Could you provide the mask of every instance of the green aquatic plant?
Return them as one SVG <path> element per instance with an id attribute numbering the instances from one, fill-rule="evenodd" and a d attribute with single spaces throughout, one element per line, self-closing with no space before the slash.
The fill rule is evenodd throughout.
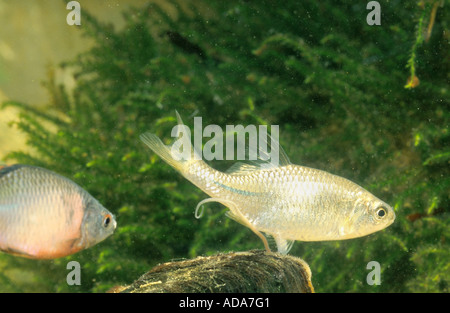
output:
<path id="1" fill-rule="evenodd" d="M 316 292 L 375 291 L 393 292 L 424 291 L 448 292 L 448 276 L 449 136 L 448 88 L 445 71 L 437 71 L 448 63 L 448 47 L 443 32 L 435 31 L 429 50 L 421 51 L 421 60 L 428 60 L 429 66 L 421 68 L 422 88 L 404 90 L 404 65 L 408 61 L 415 22 L 410 17 L 418 8 L 413 4 L 391 2 L 383 6 L 382 26 L 367 26 L 365 3 L 322 1 L 285 1 L 282 6 L 272 1 L 230 1 L 170 2 L 176 14 L 171 14 L 154 4 L 124 12 L 125 26 L 118 31 L 83 10 L 83 32 L 94 39 L 96 44 L 92 49 L 61 65 L 75 69 L 77 86 L 72 90 L 57 85 L 50 75 L 46 84 L 51 96 L 48 108 L 44 111 L 27 104 L 10 101 L 2 105 L 21 108 L 21 118 L 17 125 L 27 136 L 36 153 L 15 152 L 8 155 L 9 160 L 45 167 L 73 179 L 116 215 L 118 226 L 115 234 L 103 243 L 84 252 L 50 262 L 37 262 L 0 254 L 0 291 L 104 291 L 115 285 L 130 283 L 152 266 L 172 259 L 214 254 L 220 252 L 263 248 L 260 240 L 247 229 L 224 217 L 225 207 L 215 204 L 207 205 L 202 219 L 194 219 L 194 208 L 206 196 L 147 149 L 139 140 L 140 134 L 148 130 L 169 142 L 172 127 L 176 124 L 175 109 L 182 115 L 185 123 L 192 128 L 192 116 L 203 116 L 203 124 L 257 124 L 280 125 L 280 142 L 293 163 L 314 167 L 351 179 L 394 207 L 398 219 L 388 229 L 363 238 L 332 242 L 296 242 L 290 253 L 304 259 L 311 267 Z M 72 259 L 82 265 L 81 286 L 68 286 L 66 265 Z M 381 285 L 369 285 L 366 280 L 370 260 L 381 264 Z M 438 10 L 434 28 L 445 29 L 448 13 L 444 10 Z M 212 161 L 211 166 L 225 170 L 232 162 Z M 25 278 L 18 270 L 29 274 Z"/>
<path id="2" fill-rule="evenodd" d="M 420 16 L 418 22 L 416 32 L 416 37 L 411 49 L 410 58 L 408 59 L 406 67 L 410 69 L 410 75 L 405 86 L 408 89 L 417 87 L 419 84 L 419 79 L 416 75 L 416 67 L 418 50 L 425 40 L 426 43 L 430 38 L 431 34 L 434 24 L 437 10 L 439 6 L 443 6 L 443 0 L 434 0 L 432 1 L 419 1 L 418 5 L 422 8 Z M 428 16 L 429 18 L 428 27 L 426 27 L 426 22 Z"/>

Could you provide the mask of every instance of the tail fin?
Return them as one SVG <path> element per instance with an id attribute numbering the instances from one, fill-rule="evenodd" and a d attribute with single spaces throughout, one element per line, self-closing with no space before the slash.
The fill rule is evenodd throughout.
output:
<path id="1" fill-rule="evenodd" d="M 184 125 L 180 116 L 176 110 L 178 125 L 173 128 L 171 135 L 178 137 L 182 133 L 182 137 L 177 140 L 170 146 L 165 145 L 155 134 L 148 132 L 140 135 L 140 139 L 152 150 L 167 163 L 176 169 L 180 171 L 186 166 L 186 162 L 192 162 L 201 160 L 201 158 L 192 146 L 190 129 L 185 125 Z"/>
<path id="2" fill-rule="evenodd" d="M 154 134 L 148 132 L 140 135 L 140 139 L 152 150 L 166 162 L 173 167 L 178 170 L 182 169 L 181 161 L 177 161 L 172 155 L 170 147 L 167 146 Z"/>

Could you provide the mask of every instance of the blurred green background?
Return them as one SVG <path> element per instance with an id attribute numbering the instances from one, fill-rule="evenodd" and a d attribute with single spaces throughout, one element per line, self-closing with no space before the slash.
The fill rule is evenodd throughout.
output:
<path id="1" fill-rule="evenodd" d="M 251 124 L 279 125 L 281 143 L 293 163 L 325 170 L 352 180 L 393 206 L 397 216 L 395 223 L 385 230 L 363 238 L 333 242 L 296 242 L 290 254 L 303 258 L 311 267 L 315 292 L 448 292 L 449 274 L 449 108 L 449 83 L 448 4 L 443 1 L 379 1 L 382 13 L 380 26 L 367 26 L 367 2 L 341 1 L 256 1 L 166 1 L 163 6 L 152 3 L 123 8 L 119 28 L 115 20 L 107 23 L 98 18 L 98 9 L 86 10 L 82 0 L 82 24 L 76 30 L 92 42 L 86 50 L 49 66 L 42 79 L 49 96 L 46 105 L 41 105 L 9 96 L 0 113 L 13 109 L 20 113 L 12 126 L 26 136 L 27 147 L 7 154 L 3 160 L 41 166 L 71 178 L 88 191 L 117 216 L 118 228 L 114 235 L 91 249 L 55 261 L 36 261 L 0 254 L 0 292 L 103 292 L 114 286 L 130 283 L 156 264 L 176 259 L 233 251 L 263 248 L 261 241 L 249 230 L 225 217 L 226 208 L 217 204 L 206 205 L 203 219 L 194 219 L 194 207 L 207 196 L 147 149 L 139 140 L 139 134 L 149 130 L 168 141 L 177 109 L 188 126 L 193 127 L 193 116 L 202 116 L 204 125 Z M 81 286 L 68 286 L 66 264 L 70 260 L 79 261 L 82 269 Z M 381 264 L 381 286 L 366 284 L 367 265 L 372 260 Z M 214 160 L 211 165 L 218 169 L 226 169 L 232 163 Z M 71 81 L 57 79 L 58 71 L 69 71 Z M 410 88 L 404 88 L 413 74 L 421 81 Z M 59 2 L 63 14 L 68 14 L 64 2 Z M 24 82 L 19 88 L 28 89 Z"/>

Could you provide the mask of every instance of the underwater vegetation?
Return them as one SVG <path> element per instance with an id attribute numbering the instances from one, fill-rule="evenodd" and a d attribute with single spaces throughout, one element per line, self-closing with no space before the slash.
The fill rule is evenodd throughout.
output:
<path id="1" fill-rule="evenodd" d="M 281 144 L 293 163 L 324 170 L 352 180 L 392 206 L 397 219 L 389 228 L 362 238 L 331 242 L 296 242 L 289 253 L 305 260 L 311 268 L 315 292 L 448 292 L 450 276 L 449 192 L 450 188 L 449 83 L 448 6 L 439 6 L 435 13 L 431 34 L 428 41 L 419 38 L 428 27 L 436 1 L 381 2 L 382 18 L 380 27 L 366 24 L 366 3 L 323 1 L 257 1 L 201 1 L 171 2 L 177 14 L 171 15 L 155 4 L 124 11 L 125 28 L 117 30 L 111 25 L 101 23 L 84 10 L 82 31 L 97 42 L 91 50 L 60 66 L 75 68 L 77 85 L 72 91 L 57 85 L 51 75 L 45 83 L 52 99 L 46 110 L 37 110 L 30 104 L 11 101 L 2 104 L 22 109 L 21 118 L 17 125 L 28 137 L 28 143 L 37 153 L 12 152 L 5 160 L 47 168 L 76 182 L 116 216 L 118 226 L 114 234 L 103 242 L 85 251 L 53 261 L 36 261 L 0 254 L 0 291 L 103 292 L 116 285 L 129 284 L 156 264 L 179 258 L 189 258 L 221 252 L 263 249 L 260 239 L 248 229 L 228 219 L 223 206 L 214 204 L 205 205 L 203 219 L 194 219 L 195 206 L 207 196 L 147 149 L 138 138 L 141 133 L 149 130 L 168 144 L 177 109 L 191 129 L 194 116 L 202 116 L 204 124 L 279 125 Z M 77 260 L 82 268 L 81 286 L 71 286 L 66 283 L 66 263 Z M 366 280 L 369 271 L 366 267 L 373 260 L 381 265 L 381 285 L 369 285 Z M 421 79 L 416 88 L 404 88 L 410 74 Z M 230 161 L 210 161 L 210 165 L 222 171 L 231 165 Z"/>

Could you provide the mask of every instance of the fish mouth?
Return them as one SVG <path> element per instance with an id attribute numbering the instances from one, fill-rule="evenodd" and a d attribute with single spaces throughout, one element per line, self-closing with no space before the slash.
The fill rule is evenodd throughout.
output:
<path id="1" fill-rule="evenodd" d="M 391 212 L 392 213 L 391 216 L 392 216 L 388 222 L 387 221 L 386 227 L 387 227 L 394 223 L 395 219 L 396 219 L 396 215 L 393 209 Z"/>
<path id="2" fill-rule="evenodd" d="M 113 215 L 113 223 L 112 232 L 110 233 L 114 233 L 116 229 L 117 225 L 117 221 L 115 219 Z"/>

